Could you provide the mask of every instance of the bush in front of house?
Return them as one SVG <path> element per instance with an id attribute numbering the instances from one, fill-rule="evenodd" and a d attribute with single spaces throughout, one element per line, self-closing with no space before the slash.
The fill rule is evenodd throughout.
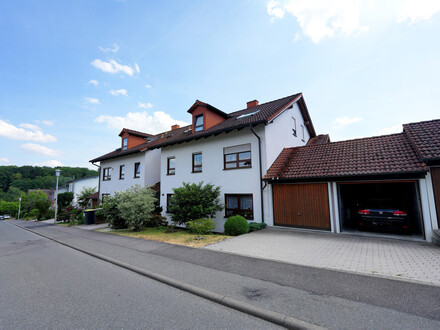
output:
<path id="1" fill-rule="evenodd" d="M 26 220 L 32 220 L 37 219 L 37 218 L 39 214 L 39 210 L 37 209 L 32 209 L 32 210 L 25 214 L 24 213 L 23 219 Z"/>
<path id="2" fill-rule="evenodd" d="M 263 229 L 267 227 L 267 225 L 266 223 L 262 223 L 250 222 L 249 225 L 249 232 L 256 231 Z"/>
<path id="3" fill-rule="evenodd" d="M 193 233 L 199 235 L 205 235 L 211 233 L 211 231 L 215 229 L 216 226 L 214 220 L 205 218 L 201 218 L 203 219 L 199 219 L 187 222 L 187 227 L 191 233 Z"/>
<path id="4" fill-rule="evenodd" d="M 170 204 L 168 207 L 168 212 L 172 214 L 170 219 L 177 224 L 184 224 L 190 221 L 205 218 L 210 218 L 214 217 L 216 212 L 223 210 L 223 206 L 220 202 L 220 188 L 210 184 L 203 185 L 203 182 L 190 184 L 184 182 L 182 187 L 176 188 L 173 189 L 174 193 L 170 200 Z"/>
<path id="5" fill-rule="evenodd" d="M 236 216 L 232 216 L 227 219 L 224 225 L 224 234 L 232 236 L 236 236 L 250 232 L 249 231 L 249 225 L 245 218 L 241 216 L 237 215 Z"/>
<path id="6" fill-rule="evenodd" d="M 102 215 L 106 223 L 113 229 L 124 229 L 128 227 L 128 226 L 124 218 L 120 214 L 118 207 L 118 202 L 116 197 L 111 196 L 107 196 L 104 202 L 101 206 L 101 210 L 95 212 L 98 215 Z"/>

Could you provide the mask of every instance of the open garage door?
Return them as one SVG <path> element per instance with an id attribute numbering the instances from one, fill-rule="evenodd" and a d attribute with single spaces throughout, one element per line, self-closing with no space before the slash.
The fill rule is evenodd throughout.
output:
<path id="1" fill-rule="evenodd" d="M 368 233 L 414 236 L 412 237 L 424 239 L 424 232 L 417 181 L 398 181 L 396 182 L 372 182 L 338 183 L 341 226 L 341 231 L 350 232 L 362 231 Z"/>
<path id="2" fill-rule="evenodd" d="M 329 207 L 328 191 L 326 183 L 316 183 L 312 184 L 273 184 L 274 224 L 280 226 L 302 227 L 306 228 L 331 230 Z"/>

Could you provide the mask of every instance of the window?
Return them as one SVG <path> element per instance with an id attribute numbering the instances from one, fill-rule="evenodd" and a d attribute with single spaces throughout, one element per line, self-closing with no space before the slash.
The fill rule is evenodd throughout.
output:
<path id="1" fill-rule="evenodd" d="M 140 162 L 138 162 L 134 164 L 134 178 L 139 178 L 140 176 Z"/>
<path id="2" fill-rule="evenodd" d="M 204 127 L 204 120 L 203 115 L 204 114 L 195 116 L 194 123 L 194 132 L 202 131 Z"/>
<path id="3" fill-rule="evenodd" d="M 122 150 L 127 150 L 128 144 L 128 138 L 123 138 L 122 143 Z"/>
<path id="4" fill-rule="evenodd" d="M 109 196 L 111 195 L 107 193 L 103 193 L 102 196 L 102 203 L 104 203 L 105 199 Z"/>
<path id="5" fill-rule="evenodd" d="M 174 195 L 172 194 L 167 194 L 166 212 L 169 213 L 170 213 L 170 206 L 172 205 L 171 203 L 172 199 L 170 198 Z"/>
<path id="6" fill-rule="evenodd" d="M 302 139 L 303 142 L 305 142 L 305 136 L 304 127 L 305 126 L 301 125 Z"/>
<path id="7" fill-rule="evenodd" d="M 175 173 L 175 157 L 169 157 L 167 160 L 167 175 L 174 175 Z"/>
<path id="8" fill-rule="evenodd" d="M 235 215 L 239 215 L 243 216 L 246 220 L 253 220 L 253 198 L 252 194 L 225 194 L 225 217 L 229 217 Z"/>
<path id="9" fill-rule="evenodd" d="M 293 122 L 292 132 L 294 136 L 297 136 L 296 123 L 296 119 L 293 117 L 292 116 Z"/>
<path id="10" fill-rule="evenodd" d="M 194 153 L 192 156 L 192 172 L 195 173 L 202 172 L 202 153 Z"/>
<path id="11" fill-rule="evenodd" d="M 124 179 L 125 171 L 125 165 L 120 165 L 119 175 L 119 179 L 122 179 L 120 180 Z"/>
<path id="12" fill-rule="evenodd" d="M 224 169 L 226 170 L 230 169 L 247 168 L 251 167 L 252 163 L 251 162 L 251 145 L 249 144 L 242 145 L 233 147 L 224 148 Z"/>
<path id="13" fill-rule="evenodd" d="M 112 179 L 111 178 L 110 172 L 111 168 L 109 166 L 108 168 L 104 168 L 103 171 L 103 181 L 107 181 Z"/>

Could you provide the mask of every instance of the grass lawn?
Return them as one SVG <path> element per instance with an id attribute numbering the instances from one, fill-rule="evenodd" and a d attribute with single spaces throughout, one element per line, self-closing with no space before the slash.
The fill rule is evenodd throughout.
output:
<path id="1" fill-rule="evenodd" d="M 141 231 L 135 232 L 128 230 L 123 229 L 121 230 L 115 230 L 105 231 L 107 232 L 120 235 L 146 239 L 170 243 L 173 244 L 189 246 L 194 247 L 202 247 L 211 244 L 216 243 L 231 237 L 226 235 L 214 234 L 204 235 L 205 239 L 195 239 L 200 235 L 192 234 L 186 230 L 178 229 L 177 228 L 175 232 L 169 233 L 167 228 L 159 227 L 161 228 L 145 228 Z"/>

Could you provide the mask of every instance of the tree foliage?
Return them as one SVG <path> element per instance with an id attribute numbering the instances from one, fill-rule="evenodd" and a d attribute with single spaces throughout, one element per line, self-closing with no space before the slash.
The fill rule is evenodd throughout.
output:
<path id="1" fill-rule="evenodd" d="M 65 208 L 70 205 L 74 198 L 74 196 L 73 192 L 65 192 L 63 193 L 59 193 L 57 199 L 58 208 Z"/>
<path id="2" fill-rule="evenodd" d="M 220 187 L 216 187 L 210 183 L 203 186 L 203 182 L 190 184 L 184 182 L 182 187 L 173 189 L 174 194 L 171 198 L 171 204 L 169 207 L 169 211 L 172 215 L 171 217 L 172 221 L 178 224 L 185 224 L 186 222 L 204 218 L 210 218 L 214 217 L 216 212 L 223 210 L 223 206 L 220 202 L 219 195 L 220 197 Z"/>
<path id="3" fill-rule="evenodd" d="M 77 196 L 77 201 L 79 206 L 83 209 L 85 209 L 89 207 L 91 202 L 91 199 L 89 198 L 88 197 L 97 191 L 95 187 L 84 187 Z"/>

